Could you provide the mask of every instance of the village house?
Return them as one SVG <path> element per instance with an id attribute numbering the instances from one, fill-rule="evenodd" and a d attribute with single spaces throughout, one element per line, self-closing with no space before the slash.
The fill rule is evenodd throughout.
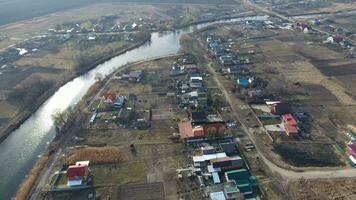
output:
<path id="1" fill-rule="evenodd" d="M 254 79 L 251 77 L 252 78 L 242 77 L 240 78 L 238 78 L 236 82 L 238 87 L 244 88 L 248 88 L 252 83 Z"/>
<path id="2" fill-rule="evenodd" d="M 180 138 L 184 140 L 193 139 L 203 138 L 205 137 L 205 133 L 203 127 L 199 126 L 196 126 L 193 128 L 191 121 L 186 121 L 178 124 L 180 136 Z"/>
<path id="3" fill-rule="evenodd" d="M 356 144 L 350 144 L 348 145 L 347 145 L 349 157 L 350 161 L 355 165 L 356 165 Z"/>
<path id="4" fill-rule="evenodd" d="M 289 103 L 285 102 L 278 102 L 271 105 L 271 113 L 275 115 L 281 115 L 289 113 L 291 113 L 291 107 Z"/>
<path id="5" fill-rule="evenodd" d="M 239 156 L 232 156 L 234 157 L 229 157 L 213 159 L 210 161 L 214 169 L 219 169 L 219 171 L 223 171 L 222 172 L 234 169 L 242 168 L 244 166 L 244 162 L 242 158 Z"/>
<path id="6" fill-rule="evenodd" d="M 124 106 L 125 101 L 125 97 L 121 95 L 117 95 L 114 93 L 106 93 L 104 96 L 104 102 L 105 104 L 106 102 L 107 106 L 112 106 L 118 108 L 120 108 Z"/>
<path id="7" fill-rule="evenodd" d="M 299 133 L 299 129 L 296 121 L 292 114 L 285 114 L 283 115 L 282 116 L 282 120 L 286 133 L 288 136 L 293 135 L 295 135 Z"/>
<path id="8" fill-rule="evenodd" d="M 89 161 L 79 161 L 74 165 L 69 166 L 66 172 L 66 175 L 68 179 L 67 185 L 70 187 L 80 186 L 83 185 L 83 182 L 86 181 L 89 174 Z"/>
<path id="9" fill-rule="evenodd" d="M 170 71 L 170 75 L 171 77 L 175 77 L 179 76 L 184 75 L 187 73 L 185 69 L 184 65 L 179 65 L 179 64 L 175 62 L 174 64 L 173 62 L 173 64 Z"/>
<path id="10" fill-rule="evenodd" d="M 106 93 L 104 96 L 104 103 L 110 104 L 114 104 L 114 103 L 116 99 L 116 94 L 114 93 Z"/>
<path id="11" fill-rule="evenodd" d="M 241 194 L 246 195 L 252 194 L 253 193 L 252 188 L 252 186 L 255 186 L 257 182 L 256 177 L 250 175 L 249 171 L 246 169 L 236 169 L 238 170 L 234 170 L 225 172 L 225 177 L 227 181 L 235 183 Z"/>
<path id="12" fill-rule="evenodd" d="M 204 131 L 204 134 L 212 134 L 207 132 L 214 130 L 216 135 L 218 135 L 222 136 L 226 130 L 227 129 L 225 121 L 219 116 L 216 114 L 208 114 L 208 115 L 204 112 L 200 112 L 192 112 L 191 117 L 191 122 L 193 126 L 202 126 Z"/>
<path id="13" fill-rule="evenodd" d="M 234 66 L 230 66 L 222 68 L 222 73 L 226 74 L 230 74 L 235 75 L 242 73 L 243 69 L 244 68 L 239 65 L 232 65 Z"/>
<path id="14" fill-rule="evenodd" d="M 225 54 L 227 55 L 223 55 L 219 57 L 219 60 L 221 64 L 225 66 L 229 66 L 234 64 L 234 61 L 235 57 L 231 54 Z"/>
<path id="15" fill-rule="evenodd" d="M 227 156 L 224 152 L 220 152 L 220 153 L 209 154 L 197 156 L 193 156 L 193 163 L 194 167 L 203 168 L 208 166 L 210 161 L 214 159 L 223 158 L 227 157 Z"/>
<path id="16" fill-rule="evenodd" d="M 224 192 L 220 191 L 221 192 L 211 192 L 210 195 L 210 199 L 213 200 L 226 200 Z"/>
<path id="17" fill-rule="evenodd" d="M 189 85 L 191 89 L 195 89 L 202 88 L 203 86 L 203 80 L 202 76 L 198 73 L 192 73 L 191 75 L 190 73 L 189 84 Z"/>
<path id="18" fill-rule="evenodd" d="M 142 71 L 140 70 L 135 70 L 137 71 L 133 71 L 129 73 L 129 81 L 132 82 L 140 82 L 140 81 L 142 77 Z"/>

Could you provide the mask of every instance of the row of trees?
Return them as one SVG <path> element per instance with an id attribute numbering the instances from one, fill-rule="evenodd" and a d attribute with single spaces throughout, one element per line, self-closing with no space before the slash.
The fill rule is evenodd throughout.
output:
<path id="1" fill-rule="evenodd" d="M 30 110 L 35 108 L 35 103 L 40 96 L 41 96 L 47 91 L 55 84 L 53 80 L 45 79 L 41 77 L 37 76 L 31 76 L 25 80 L 18 86 L 17 86 L 9 93 L 8 100 L 18 105 L 18 106 L 25 107 Z"/>

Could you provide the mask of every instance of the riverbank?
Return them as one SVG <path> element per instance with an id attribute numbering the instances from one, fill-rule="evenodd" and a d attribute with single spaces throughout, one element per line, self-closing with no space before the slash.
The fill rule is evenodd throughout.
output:
<path id="1" fill-rule="evenodd" d="M 82 100 L 75 106 L 73 110 L 74 116 L 77 120 L 69 127 L 68 134 L 58 134 L 49 145 L 47 149 L 39 159 L 31 170 L 29 174 L 22 182 L 19 186 L 14 199 L 19 200 L 24 200 L 28 198 L 28 196 L 36 192 L 35 185 L 39 184 L 39 177 L 44 174 L 44 170 L 45 166 L 49 172 L 52 166 L 53 168 L 53 163 L 58 160 L 61 153 L 61 147 L 65 146 L 67 140 L 71 138 L 72 134 L 69 134 L 76 131 L 80 126 L 75 126 L 84 122 L 81 113 L 85 107 L 85 99 L 92 97 L 98 92 L 97 88 L 101 88 L 99 87 L 94 87 L 98 84 L 100 86 L 102 83 L 97 82 L 89 89 L 88 94 L 84 96 Z"/>
<path id="2" fill-rule="evenodd" d="M 105 55 L 88 66 L 78 71 L 74 71 L 66 78 L 62 81 L 57 83 L 49 90 L 40 96 L 34 103 L 35 104 L 30 106 L 33 107 L 32 111 L 26 110 L 23 111 L 16 115 L 13 120 L 10 121 L 8 126 L 2 131 L 0 133 L 0 143 L 6 139 L 13 131 L 20 127 L 22 123 L 28 119 L 45 101 L 57 91 L 60 87 L 76 78 L 77 77 L 89 71 L 94 68 L 98 65 L 103 63 L 109 60 L 114 57 L 118 56 L 145 44 L 145 43 L 149 42 L 150 38 L 149 36 L 141 41 L 128 47 L 121 50 L 122 51 L 115 52 L 111 54 Z"/>

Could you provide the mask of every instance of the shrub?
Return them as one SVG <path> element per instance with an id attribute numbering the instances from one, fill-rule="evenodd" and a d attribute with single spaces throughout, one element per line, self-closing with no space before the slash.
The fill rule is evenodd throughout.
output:
<path id="1" fill-rule="evenodd" d="M 114 147 L 88 147 L 90 148 L 86 148 L 74 150 L 74 152 L 69 156 L 64 159 L 64 163 L 68 165 L 74 164 L 78 161 L 89 160 L 91 164 L 102 164 L 117 163 L 119 162 L 127 159 L 121 149 Z"/>
<path id="2" fill-rule="evenodd" d="M 36 164 L 32 169 L 28 177 L 23 181 L 19 187 L 18 192 L 17 190 L 15 197 L 12 199 L 15 200 L 23 200 L 27 199 L 28 194 L 29 196 L 30 191 L 35 184 L 36 181 L 39 175 L 45 166 L 49 159 L 47 155 L 43 156 L 38 160 Z"/>

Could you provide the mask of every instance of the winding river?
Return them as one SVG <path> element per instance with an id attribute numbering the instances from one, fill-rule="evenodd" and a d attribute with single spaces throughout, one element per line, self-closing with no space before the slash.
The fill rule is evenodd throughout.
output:
<path id="1" fill-rule="evenodd" d="M 107 75 L 129 62 L 132 62 L 175 53 L 180 49 L 179 40 L 180 36 L 185 33 L 189 33 L 199 28 L 202 28 L 212 24 L 221 23 L 237 22 L 245 20 L 266 20 L 268 16 L 253 16 L 255 17 L 237 18 L 222 20 L 190 26 L 179 30 L 161 33 L 156 32 L 151 34 L 151 42 L 113 58 L 82 75 L 67 83 L 60 88 L 28 119 L 16 130 L 11 133 L 0 145 L 0 200 L 10 199 L 16 191 L 18 186 L 31 169 L 36 162 L 38 158 L 46 149 L 49 143 L 55 137 L 55 131 L 51 115 L 57 110 L 63 110 L 70 106 L 74 105 L 81 100 L 90 86 L 95 82 L 95 74 L 99 73 Z"/>

